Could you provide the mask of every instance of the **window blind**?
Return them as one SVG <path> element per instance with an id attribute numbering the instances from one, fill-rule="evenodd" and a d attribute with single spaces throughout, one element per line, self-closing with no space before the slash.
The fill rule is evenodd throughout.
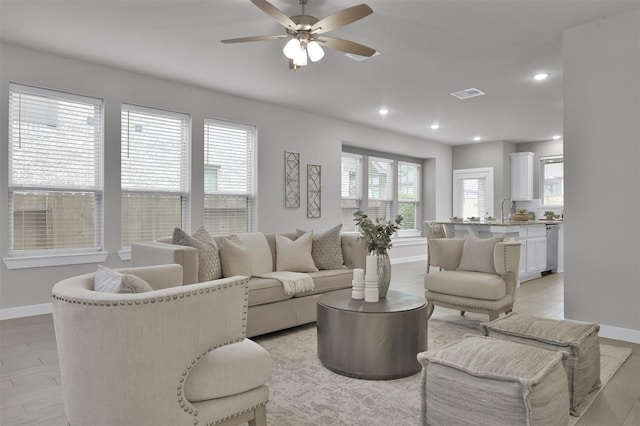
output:
<path id="1" fill-rule="evenodd" d="M 356 154 L 342 153 L 341 166 L 341 194 L 343 231 L 348 232 L 357 230 L 353 219 L 353 213 L 361 208 L 362 190 L 362 156 Z"/>
<path id="2" fill-rule="evenodd" d="M 398 214 L 403 215 L 403 221 L 401 224 L 401 229 L 417 229 L 417 221 L 418 209 L 420 197 L 419 193 L 420 189 L 419 185 L 420 181 L 420 165 L 414 163 L 398 162 Z"/>
<path id="3" fill-rule="evenodd" d="M 554 156 L 552 157 L 544 157 L 540 158 L 540 171 L 539 175 L 540 179 L 539 186 L 540 195 L 543 205 L 564 205 L 564 177 L 563 156 Z"/>
<path id="4" fill-rule="evenodd" d="M 373 218 L 391 218 L 391 212 L 393 196 L 393 160 L 373 157 L 369 157 L 368 162 L 368 204 L 369 216 Z"/>
<path id="5" fill-rule="evenodd" d="M 475 217 L 480 218 L 485 216 L 486 209 L 485 196 L 486 192 L 485 187 L 486 182 L 484 178 L 466 178 L 461 180 L 462 188 L 462 217 L 464 218 Z"/>
<path id="6" fill-rule="evenodd" d="M 185 114 L 130 105 L 122 105 L 121 116 L 121 177 L 122 199 L 121 211 L 122 223 L 122 246 L 129 246 L 132 242 L 153 240 L 171 235 L 175 227 L 185 227 L 187 215 L 187 165 L 190 117 Z"/>
<path id="7" fill-rule="evenodd" d="M 255 220 L 255 197 L 254 190 L 255 168 L 256 133 L 255 126 L 207 118 L 204 123 L 204 140 L 205 198 L 204 226 L 213 234 L 223 234 L 253 231 Z"/>
<path id="8" fill-rule="evenodd" d="M 10 223 L 9 244 L 10 255 L 31 254 L 35 252 L 99 250 L 102 243 L 102 173 L 103 101 L 99 99 L 10 83 L 9 90 L 8 144 L 9 218 Z"/>

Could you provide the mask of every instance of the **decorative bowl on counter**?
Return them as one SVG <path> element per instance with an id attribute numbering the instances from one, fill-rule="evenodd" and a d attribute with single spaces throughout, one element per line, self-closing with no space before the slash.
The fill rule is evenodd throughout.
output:
<path id="1" fill-rule="evenodd" d="M 530 216 L 527 212 L 527 214 L 518 213 L 514 213 L 512 216 L 512 220 L 515 221 L 528 221 L 530 220 Z"/>
<path id="2" fill-rule="evenodd" d="M 473 217 L 468 217 L 467 220 L 470 221 L 480 221 L 480 219 L 481 218 L 477 217 L 471 216 Z"/>
<path id="3" fill-rule="evenodd" d="M 464 218 L 456 217 L 455 216 L 450 218 L 450 221 L 455 222 L 462 222 Z"/>

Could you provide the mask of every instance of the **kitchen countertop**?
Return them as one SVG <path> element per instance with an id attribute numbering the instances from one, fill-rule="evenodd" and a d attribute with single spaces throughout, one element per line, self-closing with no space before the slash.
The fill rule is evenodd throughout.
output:
<path id="1" fill-rule="evenodd" d="M 448 225 L 475 225 L 498 226 L 523 226 L 538 225 L 557 224 L 561 224 L 564 222 L 561 220 L 558 221 L 554 220 L 541 220 L 519 221 L 507 221 L 503 222 L 498 220 L 494 221 L 487 221 L 483 220 L 477 221 L 472 221 L 465 220 L 461 221 L 436 221 L 436 223 Z"/>

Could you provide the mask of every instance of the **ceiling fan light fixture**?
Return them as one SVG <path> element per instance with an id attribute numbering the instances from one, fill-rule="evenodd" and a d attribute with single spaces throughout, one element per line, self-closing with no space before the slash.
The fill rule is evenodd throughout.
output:
<path id="1" fill-rule="evenodd" d="M 296 56 L 293 59 L 293 64 L 299 67 L 304 66 L 306 66 L 308 62 L 307 59 L 307 53 L 306 48 L 302 47 L 296 52 Z"/>
<path id="2" fill-rule="evenodd" d="M 300 41 L 296 38 L 292 38 L 292 39 L 288 41 L 285 45 L 283 49 L 283 52 L 286 57 L 290 59 L 296 59 L 296 58 L 299 53 L 301 49 Z"/>
<path id="3" fill-rule="evenodd" d="M 316 62 L 322 59 L 324 55 L 324 51 L 320 45 L 315 41 L 311 41 L 307 46 L 307 52 L 309 56 L 309 58 L 312 62 Z"/>

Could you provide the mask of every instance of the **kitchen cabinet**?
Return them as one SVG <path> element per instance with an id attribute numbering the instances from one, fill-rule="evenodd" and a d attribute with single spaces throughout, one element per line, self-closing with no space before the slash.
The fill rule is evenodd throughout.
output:
<path id="1" fill-rule="evenodd" d="M 534 154 L 529 152 L 510 153 L 511 193 L 511 201 L 529 200 L 533 199 L 533 164 Z"/>

